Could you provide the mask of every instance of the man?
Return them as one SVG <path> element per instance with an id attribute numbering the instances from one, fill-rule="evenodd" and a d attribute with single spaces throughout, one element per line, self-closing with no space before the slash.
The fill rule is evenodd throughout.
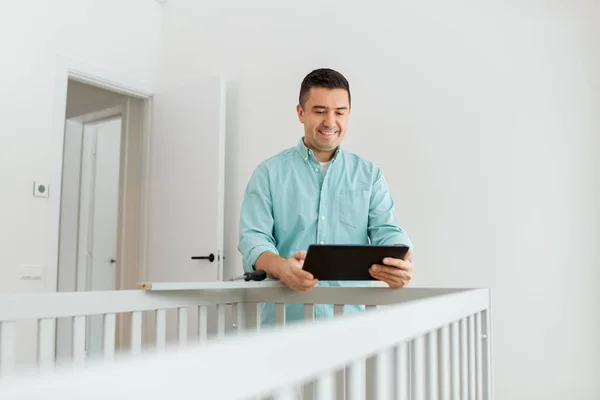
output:
<path id="1" fill-rule="evenodd" d="M 382 173 L 374 164 L 342 149 L 340 145 L 346 133 L 351 106 L 350 86 L 343 75 L 331 69 L 317 69 L 307 75 L 301 85 L 297 112 L 299 120 L 304 126 L 304 135 L 296 146 L 285 150 L 261 163 L 254 172 L 247 186 L 241 211 L 239 249 L 243 257 L 245 271 L 265 270 L 270 278 L 277 279 L 290 288 L 299 291 L 308 291 L 317 284 L 317 280 L 301 267 L 309 244 L 344 244 L 411 245 L 409 238 L 396 220 L 393 201 Z M 369 272 L 375 279 L 386 282 L 391 288 L 401 288 L 410 281 L 412 270 L 410 250 L 405 259 L 385 259 L 383 265 L 372 266 Z M 286 322 L 304 319 L 303 305 L 289 303 L 286 307 Z M 262 304 L 262 324 L 271 324 L 274 320 L 274 304 Z M 333 315 L 333 307 L 329 305 L 316 305 L 315 318 L 325 318 Z M 319 286 L 364 286 L 366 282 L 319 282 Z M 347 311 L 357 310 L 360 306 L 346 306 Z"/>

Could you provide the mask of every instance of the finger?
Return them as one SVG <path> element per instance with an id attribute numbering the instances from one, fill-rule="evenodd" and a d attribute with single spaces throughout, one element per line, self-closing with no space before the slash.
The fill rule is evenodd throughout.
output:
<path id="1" fill-rule="evenodd" d="M 388 277 L 388 279 L 400 279 L 408 281 L 408 280 L 412 279 L 412 275 L 410 272 L 394 267 L 385 266 L 381 265 L 375 265 L 371 268 L 374 273 L 383 276 Z"/>
<path id="2" fill-rule="evenodd" d="M 388 266 L 397 268 L 403 270 L 408 271 L 412 271 L 412 267 L 411 263 L 402 259 L 397 259 L 387 257 L 389 258 L 384 258 L 383 263 L 384 264 Z"/>
<path id="3" fill-rule="evenodd" d="M 319 280 L 314 279 L 312 280 L 304 280 L 296 282 L 294 286 L 298 289 L 297 290 L 303 291 L 307 291 L 314 287 L 318 281 Z"/>
<path id="4" fill-rule="evenodd" d="M 313 275 L 305 271 L 299 270 L 294 270 L 287 280 L 291 283 L 287 286 L 291 286 L 298 290 L 303 289 L 309 289 L 316 285 L 316 283 L 319 281 L 313 277 Z"/>
<path id="5" fill-rule="evenodd" d="M 409 281 L 397 278 L 398 277 L 391 277 L 388 275 L 384 275 L 373 272 L 371 272 L 371 276 L 376 279 L 383 282 L 387 283 L 390 287 L 395 288 L 399 288 L 403 287 L 409 283 Z"/>
<path id="6" fill-rule="evenodd" d="M 306 257 L 307 253 L 305 250 L 301 250 L 295 253 L 294 253 L 292 257 L 300 261 L 300 260 L 304 260 Z"/>
<path id="7" fill-rule="evenodd" d="M 398 268 L 394 266 L 390 266 L 378 264 L 376 264 L 371 267 L 375 272 L 377 272 L 389 274 L 396 276 L 404 276 L 411 277 L 412 275 L 412 269 L 406 270 Z"/>
<path id="8" fill-rule="evenodd" d="M 300 280 L 304 280 L 311 281 L 314 279 L 314 276 L 309 272 L 302 269 L 295 269 L 294 268 L 293 273 L 296 279 Z"/>
<path id="9" fill-rule="evenodd" d="M 316 280 L 308 281 L 304 282 L 302 286 L 305 290 L 309 290 L 313 288 L 318 282 L 318 280 L 314 279 Z"/>
<path id="10" fill-rule="evenodd" d="M 405 261 L 412 262 L 412 250 L 409 248 L 406 254 L 403 258 Z"/>
<path id="11" fill-rule="evenodd" d="M 301 270 L 303 267 L 304 261 L 303 259 L 299 259 L 293 258 L 294 259 L 290 260 L 290 264 L 295 268 L 299 270 Z"/>

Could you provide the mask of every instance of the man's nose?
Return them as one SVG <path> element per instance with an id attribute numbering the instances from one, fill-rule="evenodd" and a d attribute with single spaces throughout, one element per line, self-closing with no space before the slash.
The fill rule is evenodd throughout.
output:
<path id="1" fill-rule="evenodd" d="M 325 126 L 329 128 L 333 127 L 337 124 L 336 123 L 335 117 L 333 113 L 328 113 L 324 122 Z"/>

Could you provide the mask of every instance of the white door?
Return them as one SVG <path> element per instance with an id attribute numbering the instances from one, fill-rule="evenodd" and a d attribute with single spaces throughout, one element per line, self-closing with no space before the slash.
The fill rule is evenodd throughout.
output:
<path id="1" fill-rule="evenodd" d="M 118 231 L 119 176 L 120 172 L 121 137 L 121 117 L 110 120 L 84 125 L 82 157 L 80 232 L 80 262 L 78 266 L 78 289 L 88 291 L 116 290 L 116 263 Z M 87 317 L 87 330 L 86 349 L 89 357 L 100 357 L 103 346 L 103 317 L 98 315 Z"/>
<path id="2" fill-rule="evenodd" d="M 118 212 L 122 119 L 119 117 L 94 123 L 84 124 L 75 120 L 66 120 L 61 214 L 59 291 L 70 291 L 116 290 L 116 264 L 118 232 Z M 98 356 L 102 351 L 103 335 L 102 316 L 91 316 L 87 318 L 86 349 L 90 357 Z M 69 320 L 59 320 L 57 327 L 57 356 L 61 361 L 70 359 L 71 353 L 72 325 Z"/>
<path id="3" fill-rule="evenodd" d="M 73 119 L 67 119 L 65 126 L 61 196 L 60 229 L 59 236 L 59 255 L 58 292 L 72 292 L 77 290 L 78 238 L 81 169 L 83 134 L 83 123 Z M 57 326 L 56 335 L 56 350 L 57 364 L 69 363 L 72 356 L 72 339 L 73 327 L 71 319 L 61 318 L 56 321 Z"/>
<path id="4" fill-rule="evenodd" d="M 147 223 L 146 282 L 218 281 L 222 279 L 223 231 L 224 219 L 225 94 L 225 85 L 221 78 L 208 78 L 200 82 L 190 83 L 164 91 L 156 93 L 152 102 L 152 120 L 150 140 L 149 177 Z"/>
<path id="5" fill-rule="evenodd" d="M 116 290 L 116 261 L 118 233 L 118 214 L 121 137 L 121 117 L 106 121 L 84 125 L 82 159 L 81 192 L 79 237 L 78 290 L 92 291 L 97 290 Z"/>
<path id="6" fill-rule="evenodd" d="M 119 210 L 119 188 L 121 145 L 121 117 L 109 121 L 97 123 L 88 128 L 95 131 L 96 140 L 94 153 L 95 165 L 93 200 L 93 235 L 91 239 L 91 275 L 89 290 L 116 290 L 116 272 Z"/>

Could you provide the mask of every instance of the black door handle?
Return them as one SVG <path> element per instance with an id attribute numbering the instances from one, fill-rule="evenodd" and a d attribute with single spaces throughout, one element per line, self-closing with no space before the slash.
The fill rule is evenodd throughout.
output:
<path id="1" fill-rule="evenodd" d="M 215 258 L 214 254 L 211 253 L 209 256 L 192 256 L 191 259 L 194 260 L 201 260 L 206 259 L 212 262 L 216 259 Z"/>

